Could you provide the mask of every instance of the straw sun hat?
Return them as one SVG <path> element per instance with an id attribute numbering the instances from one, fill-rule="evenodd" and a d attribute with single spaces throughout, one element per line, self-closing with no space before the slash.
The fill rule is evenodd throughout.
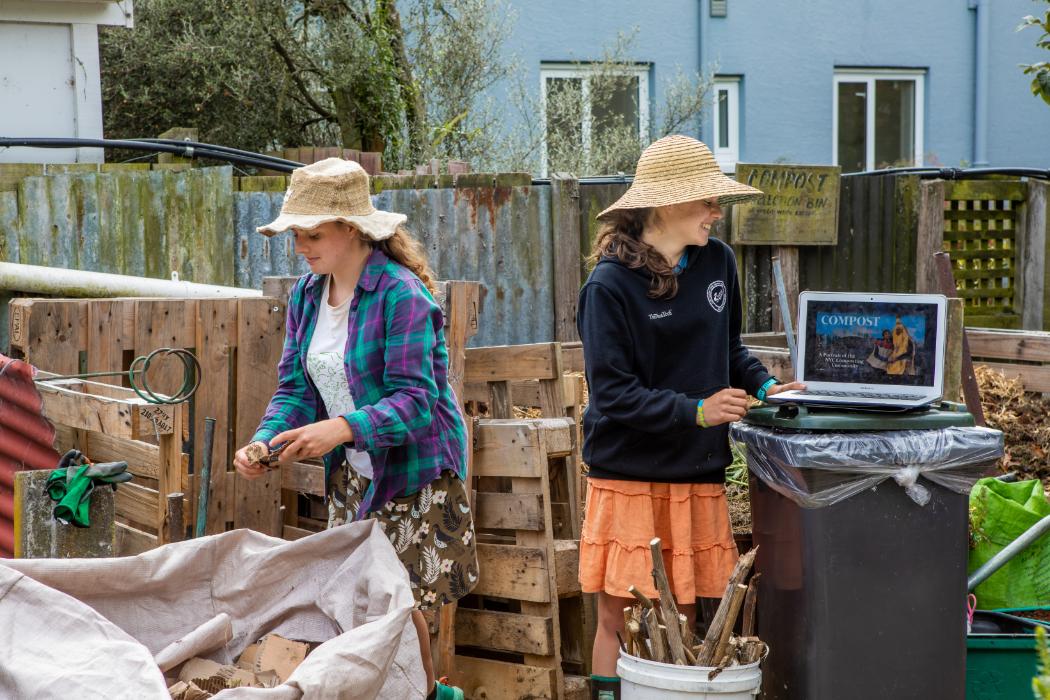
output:
<path id="1" fill-rule="evenodd" d="M 643 151 L 637 165 L 633 183 L 622 197 L 598 215 L 599 220 L 617 210 L 657 207 L 717 197 L 720 206 L 743 201 L 762 195 L 760 190 L 738 182 L 724 175 L 709 148 L 698 140 L 682 135 L 670 135 L 653 142 Z"/>
<path id="2" fill-rule="evenodd" d="M 381 241 L 391 237 L 399 226 L 406 222 L 407 215 L 374 209 L 371 200 L 368 174 L 358 163 L 337 158 L 330 158 L 293 170 L 278 218 L 269 224 L 257 228 L 258 232 L 271 236 L 294 227 L 309 230 L 327 222 L 342 221 L 352 225 L 372 240 Z"/>

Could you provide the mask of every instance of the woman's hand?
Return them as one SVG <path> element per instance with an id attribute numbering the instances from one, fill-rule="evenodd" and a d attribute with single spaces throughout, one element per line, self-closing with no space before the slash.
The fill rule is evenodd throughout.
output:
<path id="1" fill-rule="evenodd" d="M 792 382 L 785 384 L 777 384 L 766 390 L 766 397 L 771 396 L 785 391 L 802 390 L 806 390 L 806 385 L 800 382 Z"/>
<path id="2" fill-rule="evenodd" d="M 280 454 L 279 464 L 288 464 L 310 458 L 323 456 L 339 445 L 353 440 L 353 433 L 348 423 L 340 416 L 280 433 L 270 440 L 270 446 L 274 447 L 285 442 L 289 443 Z"/>
<path id="3" fill-rule="evenodd" d="M 747 411 L 748 399 L 746 392 L 740 389 L 728 388 L 718 392 L 703 400 L 704 421 L 709 427 L 734 422 L 743 418 Z"/>
<path id="4" fill-rule="evenodd" d="M 266 473 L 267 469 L 258 462 L 251 462 L 248 453 L 250 445 L 261 445 L 263 454 L 269 452 L 269 447 L 261 441 L 257 441 L 236 451 L 234 459 L 234 465 L 237 471 L 241 476 L 250 480 L 256 479 Z"/>

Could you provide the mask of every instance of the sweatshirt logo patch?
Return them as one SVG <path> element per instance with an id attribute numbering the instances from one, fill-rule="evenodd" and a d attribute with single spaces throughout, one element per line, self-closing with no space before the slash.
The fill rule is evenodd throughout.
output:
<path id="1" fill-rule="evenodd" d="M 649 314 L 649 320 L 656 320 L 672 316 L 672 312 L 670 309 L 659 313 L 653 313 Z"/>
<path id="2" fill-rule="evenodd" d="M 711 283 L 707 289 L 707 299 L 711 307 L 717 312 L 721 312 L 725 309 L 727 295 L 725 283 L 720 280 Z"/>

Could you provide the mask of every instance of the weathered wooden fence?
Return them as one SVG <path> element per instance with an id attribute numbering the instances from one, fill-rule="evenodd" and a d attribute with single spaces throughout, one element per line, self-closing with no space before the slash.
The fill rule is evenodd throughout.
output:
<path id="1" fill-rule="evenodd" d="M 1048 231 L 1047 200 L 1048 183 L 1039 180 L 993 179 L 946 182 L 905 174 L 847 175 L 842 177 L 837 246 L 801 247 L 799 255 L 800 290 L 887 292 L 940 291 L 933 279 L 932 254 L 941 250 L 951 253 L 960 297 L 964 299 L 967 326 L 1040 329 L 1050 326 L 1050 302 L 1043 300 L 1050 287 L 1045 283 Z M 737 248 L 745 299 L 745 329 L 749 332 L 770 331 L 775 304 L 769 247 L 750 246 Z"/>
<path id="2" fill-rule="evenodd" d="M 175 163 L 160 169 L 143 165 L 62 166 L 0 165 L 0 256 L 3 260 L 157 277 L 178 273 L 185 280 L 259 288 L 264 276 L 306 273 L 288 234 L 268 239 L 255 233 L 255 227 L 277 216 L 287 177 L 235 177 L 230 167 L 195 169 Z M 846 175 L 842 178 L 837 246 L 801 248 L 798 261 L 800 289 L 910 292 L 925 288 L 930 253 L 943 249 L 952 253 L 970 325 L 1016 328 L 1050 328 L 1050 285 L 1046 285 L 1047 183 L 1033 180 L 921 181 L 917 174 Z M 375 206 L 408 213 L 410 228 L 421 238 L 439 277 L 479 280 L 487 292 L 483 303 L 488 321 L 470 344 L 476 346 L 576 340 L 574 319 L 577 293 L 598 225 L 594 217 L 627 189 L 630 178 L 532 180 L 527 174 L 374 176 Z M 745 331 L 771 331 L 774 308 L 770 247 L 738 246 L 737 251 L 745 302 Z M 729 240 L 728 224 L 718 234 Z"/>

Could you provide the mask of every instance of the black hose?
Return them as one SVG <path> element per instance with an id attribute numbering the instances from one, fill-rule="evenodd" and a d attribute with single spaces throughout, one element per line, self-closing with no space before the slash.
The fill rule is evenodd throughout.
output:
<path id="1" fill-rule="evenodd" d="M 877 175 L 910 174 L 917 175 L 923 178 L 936 178 L 948 180 L 957 180 L 994 175 L 1006 175 L 1050 180 L 1050 169 L 1019 167 L 956 168 L 921 167 L 904 167 L 847 173 L 842 174 L 843 177 L 873 176 Z M 579 178 L 580 184 L 597 185 L 620 184 L 630 185 L 633 180 L 633 175 L 619 174 L 618 175 L 596 176 Z M 532 185 L 550 184 L 551 178 L 533 178 Z"/>
<path id="2" fill-rule="evenodd" d="M 154 152 L 163 152 L 185 157 L 214 159 L 244 166 L 286 172 L 290 172 L 301 165 L 290 165 L 268 156 L 258 154 L 244 155 L 214 150 L 208 147 L 196 148 L 189 146 L 180 146 L 162 143 L 115 139 L 51 138 L 14 138 L 0 137 L 0 147 L 75 148 L 115 148 Z"/>
<path id="3" fill-rule="evenodd" d="M 291 166 L 293 168 L 303 167 L 303 163 L 278 157 L 229 147 L 186 140 L 170 139 L 148 138 L 135 139 L 135 140 L 150 143 L 159 143 L 171 145 L 183 145 L 195 149 L 204 149 L 219 152 L 248 157 L 263 158 L 271 160 L 276 164 Z"/>

